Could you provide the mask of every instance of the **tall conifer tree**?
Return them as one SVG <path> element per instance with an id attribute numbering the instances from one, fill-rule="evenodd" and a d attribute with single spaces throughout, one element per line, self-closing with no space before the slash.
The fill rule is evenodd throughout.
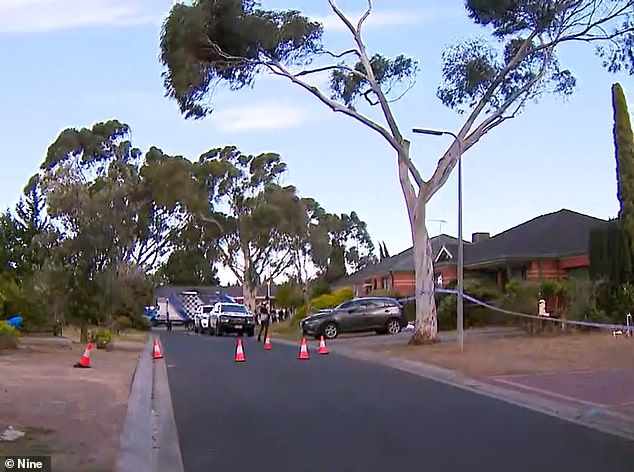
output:
<path id="1" fill-rule="evenodd" d="M 620 84 L 616 83 L 612 87 L 612 95 L 614 119 L 614 135 L 618 189 L 617 194 L 620 205 L 618 217 L 624 244 L 624 251 L 622 263 L 622 269 L 627 280 L 632 280 L 632 269 L 634 265 L 634 135 L 632 131 L 630 116 L 624 91 Z"/>

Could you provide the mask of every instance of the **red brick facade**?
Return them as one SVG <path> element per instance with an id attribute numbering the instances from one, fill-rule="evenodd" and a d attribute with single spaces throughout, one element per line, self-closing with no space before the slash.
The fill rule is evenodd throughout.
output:
<path id="1" fill-rule="evenodd" d="M 538 282 L 544 280 L 562 280 L 568 277 L 570 269 L 587 269 L 589 265 L 589 256 L 576 256 L 567 258 L 535 260 L 527 262 L 521 270 L 516 272 L 522 275 L 521 279 L 530 282 Z M 397 292 L 403 296 L 412 296 L 415 292 L 415 276 L 413 271 L 401 271 L 388 274 L 376 274 L 368 275 L 364 281 L 352 284 L 356 296 L 363 296 L 368 295 L 375 290 L 385 290 Z M 465 278 L 486 274 L 495 280 L 501 289 L 509 280 L 506 268 L 502 267 L 495 270 L 470 270 L 465 267 Z M 436 269 L 435 274 L 437 285 L 445 287 L 455 283 L 457 276 L 457 268 L 453 266 L 444 266 Z"/>

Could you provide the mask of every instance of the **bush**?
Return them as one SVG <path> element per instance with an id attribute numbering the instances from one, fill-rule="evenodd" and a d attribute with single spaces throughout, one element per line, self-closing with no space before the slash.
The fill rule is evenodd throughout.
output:
<path id="1" fill-rule="evenodd" d="M 135 318 L 132 320 L 132 327 L 139 330 L 144 331 L 150 331 L 152 328 L 152 323 L 149 318 L 148 318 L 144 316 L 140 316 Z"/>
<path id="2" fill-rule="evenodd" d="M 343 287 L 329 294 L 323 294 L 311 300 L 310 307 L 312 312 L 327 309 L 333 308 L 345 302 L 354 298 L 354 293 L 351 287 Z M 307 316 L 305 305 L 297 309 L 294 319 L 294 322 L 298 322 Z"/>
<path id="3" fill-rule="evenodd" d="M 524 283 L 517 281 L 510 281 L 505 287 L 505 294 L 501 301 L 503 308 L 508 310 L 526 314 L 537 314 L 538 304 L 541 288 L 540 284 L 529 282 Z"/>
<path id="4" fill-rule="evenodd" d="M 0 320 L 0 349 L 12 349 L 17 348 L 19 336 L 20 334 L 18 330 L 12 326 L 8 324 L 8 322 L 4 320 Z"/>
<path id="5" fill-rule="evenodd" d="M 504 314 L 492 309 L 480 306 L 465 299 L 463 312 L 465 328 L 474 327 L 479 327 L 504 324 L 508 322 L 509 315 Z M 464 293 L 491 305 L 496 306 L 502 294 L 496 284 L 490 281 L 481 279 L 466 279 L 464 285 Z M 457 326 L 457 295 L 453 294 L 439 294 L 436 298 L 439 330 L 454 330 Z"/>
<path id="6" fill-rule="evenodd" d="M 107 329 L 98 329 L 95 335 L 95 342 L 98 349 L 104 349 L 112 342 L 113 336 L 111 331 Z"/>
<path id="7" fill-rule="evenodd" d="M 398 292 L 393 290 L 389 290 L 377 289 L 378 290 L 374 290 L 367 296 L 374 297 L 388 297 L 397 299 L 405 298 Z"/>
<path id="8" fill-rule="evenodd" d="M 11 336 L 17 338 L 18 338 L 20 334 L 18 330 L 12 326 L 6 321 L 4 320 L 0 320 L 0 336 L 6 335 L 7 336 Z"/>
<path id="9" fill-rule="evenodd" d="M 565 314 L 567 319 L 572 320 L 584 320 L 595 311 L 594 296 L 594 284 L 590 280 L 586 280 L 571 278 L 566 281 L 566 287 L 565 291 L 566 297 L 566 307 Z"/>
<path id="10" fill-rule="evenodd" d="M 125 331 L 126 329 L 130 329 L 132 326 L 132 322 L 129 317 L 123 316 L 118 316 L 113 323 L 113 327 L 114 331 L 118 334 Z"/>

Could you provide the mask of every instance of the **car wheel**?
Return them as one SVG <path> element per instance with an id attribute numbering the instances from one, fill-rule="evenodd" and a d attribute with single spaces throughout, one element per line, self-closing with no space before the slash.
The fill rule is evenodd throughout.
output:
<path id="1" fill-rule="evenodd" d="M 216 326 L 215 332 L 216 336 L 220 337 L 221 336 L 223 335 L 221 328 L 218 326 Z"/>
<path id="2" fill-rule="evenodd" d="M 324 337 L 328 339 L 333 339 L 337 337 L 339 333 L 339 329 L 336 323 L 330 322 L 323 328 Z"/>
<path id="3" fill-rule="evenodd" d="M 211 324 L 208 328 L 208 333 L 211 337 L 212 336 L 215 334 L 215 329 L 211 327 Z"/>
<path id="4" fill-rule="evenodd" d="M 253 329 L 251 329 L 247 331 L 247 336 L 249 337 L 253 337 L 255 332 Z"/>
<path id="5" fill-rule="evenodd" d="M 399 320 L 394 318 L 388 320 L 386 327 L 389 334 L 392 335 L 398 334 L 401 330 L 401 324 Z"/>

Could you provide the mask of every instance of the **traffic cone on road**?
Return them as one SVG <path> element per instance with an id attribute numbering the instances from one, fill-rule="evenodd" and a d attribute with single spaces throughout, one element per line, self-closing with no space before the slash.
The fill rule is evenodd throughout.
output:
<path id="1" fill-rule="evenodd" d="M 318 350 L 318 354 L 328 354 L 329 352 L 326 346 L 325 341 L 323 336 L 322 334 L 320 341 L 319 349 Z"/>
<path id="2" fill-rule="evenodd" d="M 157 339 L 154 340 L 153 355 L 153 359 L 159 359 L 163 358 L 163 356 Z"/>
<path id="3" fill-rule="evenodd" d="M 246 360 L 241 339 L 238 339 L 236 348 L 235 361 L 236 362 L 245 362 Z"/>
<path id="4" fill-rule="evenodd" d="M 302 341 L 298 357 L 298 359 L 303 360 L 307 360 L 309 359 L 309 355 L 307 347 L 306 339 L 304 338 L 303 337 Z"/>
<path id="5" fill-rule="evenodd" d="M 79 368 L 91 368 L 90 361 L 90 354 L 92 347 L 92 343 L 88 343 L 84 352 L 80 359 L 81 360 L 72 367 Z"/>
<path id="6" fill-rule="evenodd" d="M 264 349 L 267 350 L 271 350 L 272 346 L 271 345 L 270 338 L 267 334 L 267 336 L 265 340 Z"/>

